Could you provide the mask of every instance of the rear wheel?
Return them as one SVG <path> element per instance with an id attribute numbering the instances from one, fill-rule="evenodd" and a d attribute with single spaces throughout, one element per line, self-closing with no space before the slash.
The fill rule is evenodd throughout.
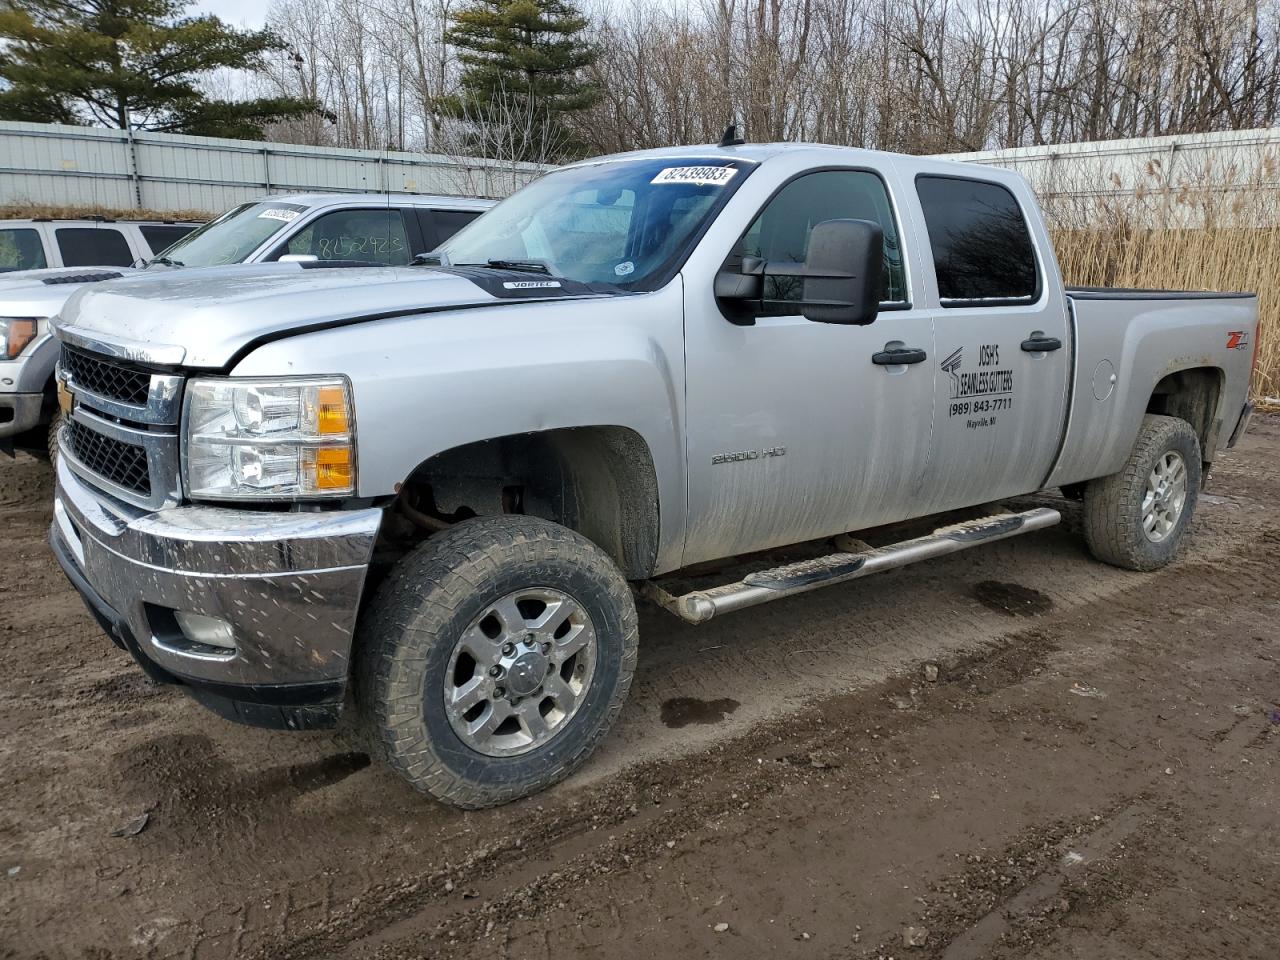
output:
<path id="1" fill-rule="evenodd" d="M 1174 559 L 1193 516 L 1200 488 L 1202 467 L 1199 440 L 1189 423 L 1175 417 L 1148 415 L 1144 418 L 1136 443 L 1124 467 L 1118 473 L 1088 482 L 1084 498 L 1084 530 L 1092 554 L 1102 561 L 1129 569 L 1146 571 L 1160 568 Z"/>
<path id="2" fill-rule="evenodd" d="M 469 520 L 429 540 L 402 560 L 372 600 L 363 632 L 357 669 L 359 704 L 379 748 L 393 768 L 420 790 L 448 803 L 470 808 L 495 805 L 532 793 L 560 780 L 585 760 L 613 723 L 629 689 L 637 655 L 638 627 L 630 589 L 610 559 L 592 543 L 562 526 L 534 518 L 509 516 Z"/>

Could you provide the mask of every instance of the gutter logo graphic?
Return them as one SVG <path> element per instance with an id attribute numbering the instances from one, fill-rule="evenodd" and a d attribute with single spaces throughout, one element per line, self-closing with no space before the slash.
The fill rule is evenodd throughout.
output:
<path id="1" fill-rule="evenodd" d="M 961 367 L 963 346 L 940 362 L 940 369 L 951 377 L 951 398 L 955 399 L 961 396 L 961 379 L 956 371 Z"/>

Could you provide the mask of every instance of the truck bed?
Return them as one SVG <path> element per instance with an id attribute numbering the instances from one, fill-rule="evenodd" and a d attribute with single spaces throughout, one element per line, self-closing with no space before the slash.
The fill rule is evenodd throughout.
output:
<path id="1" fill-rule="evenodd" d="M 1065 291 L 1068 296 L 1076 300 L 1186 300 L 1209 299 L 1236 299 L 1256 297 L 1256 293 L 1246 292 L 1231 292 L 1197 291 L 1148 288 L 1065 286 Z"/>

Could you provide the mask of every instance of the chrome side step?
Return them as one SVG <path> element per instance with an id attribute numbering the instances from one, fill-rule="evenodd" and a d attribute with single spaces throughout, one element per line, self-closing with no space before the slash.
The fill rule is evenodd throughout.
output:
<path id="1" fill-rule="evenodd" d="M 640 594 L 687 622 L 703 623 L 718 615 L 862 577 L 1052 526 L 1061 521 L 1060 512 L 1049 508 L 1037 508 L 1019 513 L 1006 513 L 963 522 L 937 529 L 932 534 L 886 546 L 853 552 L 842 552 L 752 573 L 740 581 L 676 596 L 650 580 L 639 586 Z"/>

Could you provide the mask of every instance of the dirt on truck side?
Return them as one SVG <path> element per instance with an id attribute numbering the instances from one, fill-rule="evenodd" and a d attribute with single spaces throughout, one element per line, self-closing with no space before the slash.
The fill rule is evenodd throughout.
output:
<path id="1" fill-rule="evenodd" d="M 153 686 L 99 631 L 48 553 L 51 487 L 47 465 L 24 453 L 0 467 L 0 958 L 213 958 L 625 957 L 1274 958 L 1280 935 L 1278 814 L 1280 727 L 1280 419 L 1260 416 L 1239 446 L 1220 455 L 1181 560 L 1154 574 L 1120 572 L 1087 558 L 1077 504 L 1046 495 L 1026 500 L 1064 511 L 1061 527 L 690 627 L 643 605 L 640 665 L 625 716 L 583 771 L 552 791 L 496 809 L 468 813 L 429 802 L 371 759 L 350 728 L 307 734 L 245 730 L 213 716 L 175 689 Z"/>

